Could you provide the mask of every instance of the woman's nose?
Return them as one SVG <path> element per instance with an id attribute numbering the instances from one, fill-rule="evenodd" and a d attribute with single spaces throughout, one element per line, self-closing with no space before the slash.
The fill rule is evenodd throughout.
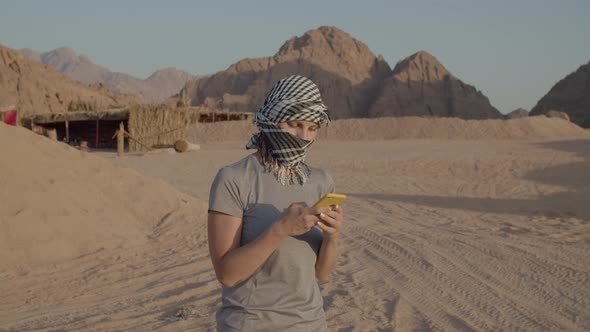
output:
<path id="1" fill-rule="evenodd" d="M 297 128 L 295 131 L 294 135 L 302 139 L 305 139 L 305 130 L 301 128 Z"/>
<path id="2" fill-rule="evenodd" d="M 304 129 L 302 129 L 301 128 L 299 137 L 305 140 L 312 140 L 312 132 L 310 130 Z"/>

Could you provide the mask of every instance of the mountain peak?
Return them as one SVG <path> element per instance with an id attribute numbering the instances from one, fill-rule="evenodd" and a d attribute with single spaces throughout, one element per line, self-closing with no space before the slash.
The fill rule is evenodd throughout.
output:
<path id="1" fill-rule="evenodd" d="M 286 54 L 295 51 L 313 48 L 318 48 L 329 47 L 335 52 L 337 52 L 350 49 L 351 44 L 359 43 L 347 33 L 335 27 L 329 26 L 322 26 L 318 28 L 306 31 L 301 37 L 294 36 L 283 44 L 278 53 L 279 54 Z"/>
<path id="2" fill-rule="evenodd" d="M 377 58 L 365 44 L 355 39 L 349 34 L 338 28 L 330 26 L 321 26 L 319 28 L 307 31 L 300 37 L 292 37 L 283 44 L 279 50 L 273 57 L 274 63 L 301 62 L 305 62 L 318 67 L 347 79 L 353 84 L 357 84 L 365 80 L 369 79 L 369 73 L 374 66 Z"/>
<path id="3" fill-rule="evenodd" d="M 53 50 L 49 52 L 47 52 L 45 56 L 56 57 L 58 57 L 62 59 L 67 59 L 72 61 L 77 60 L 78 60 L 78 56 L 76 52 L 71 48 L 67 47 L 61 47 Z"/>
<path id="4" fill-rule="evenodd" d="M 158 82 L 162 83 L 167 82 L 173 84 L 173 82 L 181 82 L 180 86 L 177 90 L 179 89 L 188 81 L 195 78 L 195 76 L 187 72 L 178 69 L 174 67 L 167 67 L 158 70 L 151 74 L 145 81 Z M 174 84 L 175 86 L 179 84 Z"/>
<path id="5" fill-rule="evenodd" d="M 397 63 L 394 69 L 394 75 L 398 80 L 405 81 L 422 81 L 426 82 L 441 81 L 447 76 L 452 76 L 450 72 L 432 55 L 425 51 L 420 51 L 411 55 Z"/>

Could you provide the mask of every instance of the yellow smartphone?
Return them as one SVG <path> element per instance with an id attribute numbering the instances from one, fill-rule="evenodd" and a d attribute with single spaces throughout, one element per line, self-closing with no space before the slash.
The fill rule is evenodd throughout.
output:
<path id="1" fill-rule="evenodd" d="M 347 196 L 345 195 L 330 193 L 326 193 L 320 200 L 314 204 L 314 207 L 321 207 L 326 206 L 337 205 L 344 201 L 345 200 Z"/>

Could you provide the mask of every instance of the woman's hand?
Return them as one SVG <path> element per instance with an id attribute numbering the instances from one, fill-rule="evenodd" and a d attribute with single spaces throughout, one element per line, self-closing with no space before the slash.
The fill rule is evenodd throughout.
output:
<path id="1" fill-rule="evenodd" d="M 303 234 L 309 231 L 312 227 L 321 222 L 320 215 L 325 214 L 330 212 L 330 207 L 309 207 L 303 203 L 292 203 L 285 211 L 279 221 L 282 231 L 287 235 L 294 236 Z"/>
<path id="2" fill-rule="evenodd" d="M 323 231 L 323 235 L 325 239 L 336 238 L 341 227 L 343 220 L 343 213 L 342 209 L 339 205 L 331 206 L 332 209 L 319 215 L 320 219 L 317 225 Z"/>

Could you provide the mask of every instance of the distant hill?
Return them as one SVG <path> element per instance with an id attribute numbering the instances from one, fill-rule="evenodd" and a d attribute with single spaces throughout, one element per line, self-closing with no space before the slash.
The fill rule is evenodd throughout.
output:
<path id="1" fill-rule="evenodd" d="M 145 101 L 162 101 L 178 92 L 184 85 L 188 81 L 199 77 L 189 73 L 172 68 L 167 68 L 161 69 L 155 72 L 149 77 L 143 80 L 124 73 L 113 72 L 102 66 L 93 63 L 91 59 L 84 55 L 77 55 L 75 51 L 70 48 L 63 47 L 47 52 L 41 53 L 28 49 L 18 50 L 31 59 L 49 66 L 66 75 L 87 85 L 99 83 L 103 83 L 115 92 L 122 93 L 133 94 L 139 96 Z"/>
<path id="2" fill-rule="evenodd" d="M 98 84 L 90 87 L 69 78 L 48 66 L 32 60 L 13 49 L 0 45 L 0 97 L 1 107 L 15 105 L 21 115 L 26 115 L 53 112 L 64 112 L 70 110 L 92 110 L 119 107 L 139 102 L 138 98 L 134 96 L 114 93 L 104 86 Z"/>
<path id="3" fill-rule="evenodd" d="M 547 94 L 540 99 L 530 113 L 532 115 L 544 114 L 552 110 L 564 112 L 569 115 L 571 121 L 585 128 L 590 128 L 590 61 L 588 63 L 579 67 L 576 71 L 571 73 L 554 85 Z"/>
<path id="4" fill-rule="evenodd" d="M 209 107 L 252 112 L 259 107 L 274 82 L 290 74 L 299 74 L 308 77 L 318 85 L 324 100 L 333 119 L 409 115 L 454 116 L 466 118 L 498 118 L 502 115 L 491 106 L 487 98 L 475 88 L 464 83 L 450 74 L 435 58 L 425 52 L 420 52 L 399 63 L 393 71 L 381 55 L 377 56 L 364 44 L 338 28 L 325 26 L 305 32 L 301 37 L 293 37 L 284 43 L 276 54 L 270 57 L 244 59 L 213 75 L 188 82 L 175 98 L 192 105 L 205 105 Z"/>
<path id="5" fill-rule="evenodd" d="M 505 115 L 505 118 L 510 119 L 520 118 L 527 117 L 529 116 L 529 112 L 526 110 L 522 108 L 518 108 Z"/>
<path id="6" fill-rule="evenodd" d="M 454 76 L 433 56 L 425 51 L 420 51 L 398 62 L 393 71 L 392 75 L 385 80 L 378 98 L 369 111 L 369 117 L 397 116 L 420 116 L 457 117 L 465 119 L 482 119 L 503 118 L 502 114 L 490 104 L 489 99 L 474 87 L 463 82 Z"/>

